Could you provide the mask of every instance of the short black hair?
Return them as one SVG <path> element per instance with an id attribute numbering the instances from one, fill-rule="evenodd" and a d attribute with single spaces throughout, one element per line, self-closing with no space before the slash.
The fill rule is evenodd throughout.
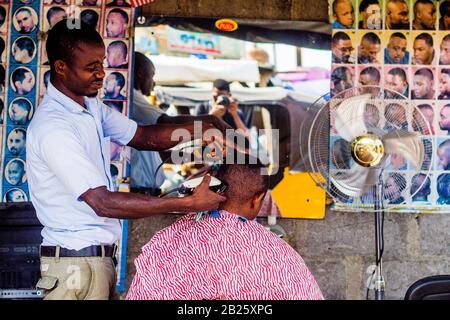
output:
<path id="1" fill-rule="evenodd" d="M 379 70 L 377 68 L 370 66 L 371 67 L 367 67 L 361 71 L 360 75 L 368 75 L 373 78 L 378 82 L 379 82 L 381 77 L 380 74 Z"/>
<path id="2" fill-rule="evenodd" d="M 380 38 L 374 32 L 371 32 L 364 34 L 360 42 L 367 41 L 373 44 L 381 44 Z"/>
<path id="3" fill-rule="evenodd" d="M 414 14 L 416 14 L 417 10 L 417 6 L 420 4 L 425 4 L 432 5 L 434 8 L 434 3 L 430 0 L 416 0 L 416 1 L 413 7 Z"/>
<path id="4" fill-rule="evenodd" d="M 350 40 L 350 39 L 349 35 L 344 32 L 340 31 L 336 33 L 335 33 L 332 38 L 332 43 L 333 45 L 337 43 L 337 42 L 341 40 L 345 41 Z"/>
<path id="5" fill-rule="evenodd" d="M 414 75 L 416 76 L 418 75 L 423 76 L 429 79 L 430 80 L 434 80 L 434 78 L 433 74 L 431 70 L 427 68 L 422 68 L 418 70 L 417 70 Z"/>
<path id="6" fill-rule="evenodd" d="M 20 67 L 16 69 L 15 69 L 12 74 L 11 77 L 14 84 L 17 81 L 22 82 L 25 78 L 26 73 L 30 73 L 31 71 L 27 69 Z"/>
<path id="7" fill-rule="evenodd" d="M 266 168 L 261 162 L 254 158 L 257 162 L 249 160 L 252 158 L 247 156 L 245 159 L 244 164 L 222 164 L 216 175 L 218 179 L 227 185 L 224 195 L 230 200 L 234 201 L 235 203 L 242 204 L 250 200 L 256 195 L 267 192 L 269 185 L 269 176 L 261 172 Z"/>
<path id="8" fill-rule="evenodd" d="M 450 17 L 450 1 L 446 0 L 447 1 L 442 1 L 442 3 L 440 5 L 439 10 L 441 17 L 446 17 L 444 16 Z"/>
<path id="9" fill-rule="evenodd" d="M 350 80 L 347 78 L 348 72 L 346 72 L 351 70 L 346 67 L 342 66 L 341 66 L 333 70 L 333 71 L 331 75 L 331 81 L 335 84 L 339 83 L 341 81 L 345 81 Z"/>
<path id="10" fill-rule="evenodd" d="M 99 18 L 99 16 L 97 12 L 91 9 L 86 9 L 81 12 L 80 17 L 81 21 L 85 23 L 90 26 L 95 28 L 97 26 Z"/>
<path id="11" fill-rule="evenodd" d="M 377 0 L 362 0 L 359 6 L 359 11 L 360 13 L 366 10 L 370 5 L 375 5 L 373 4 L 379 5 L 379 1 Z"/>
<path id="12" fill-rule="evenodd" d="M 406 36 L 403 33 L 399 32 L 394 32 L 390 37 L 390 39 L 395 37 L 400 38 L 406 40 Z"/>
<path id="13" fill-rule="evenodd" d="M 129 18 L 127 14 L 124 10 L 117 8 L 115 8 L 111 10 L 108 14 L 108 16 L 112 13 L 119 13 L 125 21 L 125 23 L 127 23 L 128 25 L 129 19 Z"/>
<path id="14" fill-rule="evenodd" d="M 449 198 L 450 196 L 450 195 L 448 192 L 448 186 L 450 183 L 450 174 L 446 173 L 442 174 L 440 174 L 437 179 L 437 191 L 440 197 Z"/>
<path id="15" fill-rule="evenodd" d="M 116 47 L 119 48 L 121 50 L 124 56 L 125 57 L 126 57 L 128 53 L 128 49 L 126 43 L 124 41 L 116 40 L 118 41 L 114 41 L 109 44 L 107 50 L 110 50 L 108 49 Z"/>
<path id="16" fill-rule="evenodd" d="M 2 55 L 6 45 L 4 40 L 1 36 L 0 38 L 0 56 Z M 1 56 L 0 59 L 1 61 Z"/>
<path id="17" fill-rule="evenodd" d="M 411 189 L 410 191 L 411 195 L 415 193 L 415 197 L 423 196 L 427 196 L 430 192 L 431 190 L 431 179 L 426 175 L 422 173 L 418 173 L 413 176 L 411 182 Z"/>
<path id="18" fill-rule="evenodd" d="M 421 33 L 415 38 L 415 42 L 417 40 L 421 40 L 425 41 L 425 42 L 429 47 L 433 47 L 433 39 L 431 35 L 427 33 Z"/>
<path id="19" fill-rule="evenodd" d="M 407 78 L 405 70 L 401 68 L 397 67 L 397 68 L 390 69 L 388 72 L 388 74 L 393 76 L 397 76 L 401 77 L 404 81 L 407 81 Z"/>
<path id="20" fill-rule="evenodd" d="M 62 60 L 68 64 L 72 63 L 74 55 L 74 51 L 81 43 L 100 45 L 104 45 L 103 40 L 99 33 L 91 26 L 77 19 L 63 19 L 56 24 L 53 28 L 49 30 L 46 45 L 47 54 L 51 69 L 53 70 L 55 61 Z M 79 28 L 73 28 L 69 29 L 68 24 L 79 26 Z"/>
<path id="21" fill-rule="evenodd" d="M 27 37 L 20 37 L 22 38 L 18 38 L 15 42 L 15 45 L 21 50 L 25 50 L 27 51 L 30 58 L 32 57 L 35 50 L 35 44 L 31 38 Z"/>
<path id="22" fill-rule="evenodd" d="M 450 34 L 447 34 L 442 40 L 441 44 L 446 41 L 450 41 Z"/>
<path id="23" fill-rule="evenodd" d="M 337 5 L 340 3 L 345 2 L 349 2 L 352 6 L 353 9 L 353 6 L 350 0 L 335 0 L 333 3 L 332 10 L 333 8 L 333 14 L 336 14 Z"/>
<path id="24" fill-rule="evenodd" d="M 399 188 L 400 192 L 404 190 L 406 187 L 406 181 L 405 177 L 401 174 L 396 172 L 388 174 L 388 177 L 392 178 L 396 184 Z"/>
<path id="25" fill-rule="evenodd" d="M 12 104 L 16 104 L 23 108 L 24 109 L 28 111 L 30 111 L 32 107 L 30 101 L 26 100 L 28 99 L 19 98 L 19 99 L 13 101 Z"/>
<path id="26" fill-rule="evenodd" d="M 5 69 L 3 65 L 0 65 L 0 85 L 4 85 L 5 83 Z"/>
<path id="27" fill-rule="evenodd" d="M 229 82 L 223 79 L 216 79 L 213 83 L 213 87 L 219 89 L 217 90 L 226 91 L 230 92 L 230 87 Z"/>
<path id="28" fill-rule="evenodd" d="M 52 7 L 47 11 L 46 18 L 50 25 L 50 22 L 51 18 L 56 14 L 60 12 L 62 12 L 66 13 L 66 12 L 62 7 L 54 6 L 56 7 Z"/>
<path id="29" fill-rule="evenodd" d="M 0 6 L 0 26 L 5 22 L 6 18 L 6 9 L 2 6 Z"/>

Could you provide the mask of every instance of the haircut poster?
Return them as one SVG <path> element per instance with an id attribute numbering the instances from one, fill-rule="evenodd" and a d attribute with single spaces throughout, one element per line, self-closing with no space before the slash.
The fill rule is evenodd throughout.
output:
<path id="1" fill-rule="evenodd" d="M 341 92 L 349 88 L 365 85 L 374 85 L 394 91 L 408 98 L 405 103 L 411 104 L 421 111 L 429 126 L 430 130 L 420 132 L 423 143 L 427 152 L 422 166 L 419 170 L 412 166 L 408 160 L 400 156 L 390 156 L 383 177 L 384 202 L 387 210 L 400 210 L 410 212 L 450 212 L 450 38 L 450 0 L 329 0 L 330 22 L 332 26 L 332 55 L 331 102 Z M 330 170 L 336 170 L 335 160 L 339 158 L 348 168 L 353 165 L 352 159 L 339 156 L 339 151 L 346 147 L 346 142 L 333 131 L 333 119 L 330 140 Z M 381 100 L 374 102 L 370 110 L 366 109 L 371 119 L 379 124 L 391 116 L 394 108 L 392 101 Z M 395 117 L 399 122 L 399 127 L 413 131 L 419 131 L 414 125 L 414 114 L 406 114 L 414 108 L 396 107 Z M 336 203 L 335 208 L 344 207 Z M 343 198 L 342 203 L 349 201 Z M 364 202 L 361 198 L 359 204 Z"/>
<path id="2" fill-rule="evenodd" d="M 25 147 L 27 135 L 27 127 L 44 96 L 50 77 L 50 70 L 45 47 L 46 34 L 51 27 L 64 18 L 76 18 L 95 27 L 104 39 L 106 51 L 105 68 L 106 74 L 103 87 L 98 94 L 106 105 L 127 116 L 129 115 L 130 91 L 132 87 L 131 77 L 133 42 L 129 32 L 134 22 L 134 11 L 127 0 L 0 0 L 0 108 L 1 122 L 0 139 L 2 143 L 0 168 L 1 172 L 1 198 L 3 202 L 30 202 L 27 180 Z M 111 144 L 111 174 L 118 188 L 118 181 L 128 176 L 130 155 L 130 149 Z M 124 221 L 123 245 L 119 245 L 119 254 L 118 275 L 118 290 L 125 289 L 124 277 L 126 273 L 120 269 L 125 267 L 127 222 Z"/>

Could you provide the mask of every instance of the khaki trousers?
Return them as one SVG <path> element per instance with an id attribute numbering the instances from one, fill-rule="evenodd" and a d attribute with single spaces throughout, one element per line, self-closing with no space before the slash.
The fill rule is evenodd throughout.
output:
<path id="1" fill-rule="evenodd" d="M 112 257 L 41 257 L 41 277 L 36 286 L 39 289 L 44 289 L 44 300 L 107 300 L 115 296 L 116 272 Z"/>

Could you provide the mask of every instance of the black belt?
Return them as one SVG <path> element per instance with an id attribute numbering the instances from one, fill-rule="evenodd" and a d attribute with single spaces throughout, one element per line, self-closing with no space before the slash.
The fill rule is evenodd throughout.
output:
<path id="1" fill-rule="evenodd" d="M 102 246 L 104 249 L 104 257 L 115 257 L 117 250 L 117 245 L 95 245 L 97 246 L 92 246 L 84 248 L 80 250 L 71 250 L 64 248 L 59 247 L 59 252 L 59 257 L 103 257 L 102 250 Z M 54 246 L 40 246 L 40 255 L 43 257 L 57 257 L 57 249 L 58 247 Z"/>
<path id="2" fill-rule="evenodd" d="M 137 193 L 154 196 L 159 196 L 161 193 L 161 189 L 159 188 L 153 188 L 135 187 L 131 187 L 130 190 L 133 193 Z"/>

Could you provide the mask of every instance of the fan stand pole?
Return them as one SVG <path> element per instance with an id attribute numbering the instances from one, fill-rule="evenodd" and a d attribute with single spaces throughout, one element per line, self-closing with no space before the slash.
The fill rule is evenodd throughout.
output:
<path id="1" fill-rule="evenodd" d="M 380 175 L 380 182 L 377 186 L 377 189 L 375 193 L 375 233 L 376 255 L 376 268 L 375 291 L 375 300 L 384 300 L 385 284 L 384 278 L 382 272 L 382 242 L 381 244 L 383 238 L 382 233 L 383 232 L 382 227 L 383 205 L 383 184 L 381 180 L 381 173 Z"/>

